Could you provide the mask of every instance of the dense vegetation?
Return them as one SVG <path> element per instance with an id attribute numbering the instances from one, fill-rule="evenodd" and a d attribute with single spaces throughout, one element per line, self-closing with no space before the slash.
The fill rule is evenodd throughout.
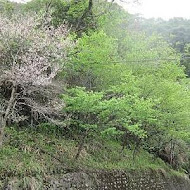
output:
<path id="1" fill-rule="evenodd" d="M 133 16 L 127 13 L 115 3 L 101 0 L 70 1 L 58 0 L 53 1 L 45 0 L 34 0 L 26 4 L 16 4 L 0 0 L 1 5 L 0 14 L 0 58 L 1 62 L 0 91 L 0 168 L 2 187 L 9 178 L 18 177 L 18 189 L 29 189 L 31 185 L 36 189 L 40 188 L 46 175 L 73 169 L 128 169 L 163 168 L 168 171 L 175 171 L 189 173 L 190 161 L 190 99 L 189 82 L 185 73 L 185 67 L 181 65 L 181 55 L 169 42 L 171 37 L 150 32 L 148 35 L 134 27 Z M 185 47 L 189 52 L 189 45 Z"/>
<path id="2" fill-rule="evenodd" d="M 181 56 L 181 64 L 185 66 L 186 67 L 185 72 L 188 76 L 189 78 L 190 74 L 190 66 L 189 64 L 190 60 L 189 55 L 190 33 L 190 20 L 184 18 L 178 17 L 170 19 L 167 21 L 160 18 L 158 19 L 151 18 L 153 19 L 147 19 L 136 16 L 133 16 L 132 19 L 133 21 L 131 25 L 135 30 L 140 30 L 145 31 L 147 35 L 151 35 L 154 33 L 161 34 L 164 38 Z M 134 21 L 135 18 L 135 23 Z"/>

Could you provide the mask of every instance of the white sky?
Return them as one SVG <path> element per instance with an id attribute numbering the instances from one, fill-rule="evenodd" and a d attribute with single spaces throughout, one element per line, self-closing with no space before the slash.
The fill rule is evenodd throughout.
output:
<path id="1" fill-rule="evenodd" d="M 174 17 L 180 17 L 189 18 L 190 20 L 190 0 L 138 0 L 142 3 L 139 5 L 135 5 L 123 4 L 124 7 L 131 13 L 139 13 L 143 16 L 147 18 L 154 17 L 158 18 L 159 17 L 166 19 L 168 19 Z M 21 2 L 25 0 L 23 0 L 13 0 L 11 1 Z M 26 0 L 24 1 L 28 1 L 30 0 Z"/>
<path id="2" fill-rule="evenodd" d="M 139 13 L 143 16 L 147 18 L 156 17 L 156 18 L 160 17 L 166 19 L 168 19 L 174 17 L 179 17 L 190 18 L 190 0 L 138 0 L 140 1 L 140 5 L 126 5 L 128 4 L 123 5 L 129 12 L 134 13 Z"/>
<path id="3" fill-rule="evenodd" d="M 21 3 L 19 2 L 24 3 L 29 1 L 31 0 L 9 0 L 11 1 Z"/>

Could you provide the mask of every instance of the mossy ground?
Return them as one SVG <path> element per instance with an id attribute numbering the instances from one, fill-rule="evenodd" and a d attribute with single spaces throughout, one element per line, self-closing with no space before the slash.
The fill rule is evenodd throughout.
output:
<path id="1" fill-rule="evenodd" d="M 134 170 L 157 169 L 163 169 L 171 173 L 176 173 L 167 165 L 161 160 L 153 156 L 142 150 L 138 151 L 134 160 L 133 157 L 133 150 L 126 149 L 122 152 L 122 148 L 117 142 L 104 140 L 104 141 L 94 138 L 93 141 L 86 143 L 77 162 L 74 158 L 77 152 L 77 141 L 69 139 L 57 132 L 58 128 L 51 128 L 42 126 L 36 129 L 30 128 L 24 128 L 10 127 L 6 129 L 6 134 L 4 146 L 0 151 L 0 176 L 1 184 L 10 179 L 16 178 L 21 180 L 22 185 L 27 186 L 28 183 L 39 184 L 43 183 L 43 181 L 47 176 L 66 172 L 72 170 L 112 170 Z"/>

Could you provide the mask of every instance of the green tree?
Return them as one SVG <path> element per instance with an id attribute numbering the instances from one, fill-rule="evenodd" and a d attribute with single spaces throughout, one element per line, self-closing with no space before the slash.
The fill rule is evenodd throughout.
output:
<path id="1" fill-rule="evenodd" d="M 30 2 L 29 1 L 26 5 L 25 4 L 23 9 L 26 11 L 33 11 L 42 14 L 46 20 L 46 17 L 51 16 L 52 18 L 51 24 L 55 25 L 53 26 L 58 26 L 66 22 L 72 28 L 74 32 L 80 35 L 84 32 L 88 32 L 87 31 L 96 27 L 96 23 L 93 14 L 93 1 L 91 0 L 79 0 L 77 1 L 73 0 L 69 1 L 61 0 L 53 0 L 55 1 L 47 0 L 34 0 Z"/>

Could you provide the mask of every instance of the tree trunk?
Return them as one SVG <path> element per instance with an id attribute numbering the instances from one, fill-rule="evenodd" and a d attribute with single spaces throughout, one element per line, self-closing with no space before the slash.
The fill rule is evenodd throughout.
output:
<path id="1" fill-rule="evenodd" d="M 80 17 L 78 21 L 77 25 L 76 29 L 77 27 L 77 31 L 79 31 L 81 26 L 81 25 L 86 17 L 92 17 L 93 13 L 92 15 L 93 1 L 94 0 L 89 0 L 88 5 L 88 6 L 84 11 L 81 17 Z"/>
<path id="2" fill-rule="evenodd" d="M 1 114 L 0 119 L 0 148 L 1 148 L 3 144 L 4 134 L 4 129 L 5 129 L 8 118 L 9 115 L 12 108 L 14 104 L 16 91 L 16 87 L 14 86 L 13 85 L 11 95 L 6 109 L 4 114 Z"/>
<path id="3" fill-rule="evenodd" d="M 6 125 L 2 114 L 0 117 L 0 147 L 2 147 L 4 134 L 4 129 Z"/>
<path id="4" fill-rule="evenodd" d="M 78 146 L 78 150 L 76 155 L 75 156 L 75 160 L 78 160 L 79 157 L 84 145 L 86 139 L 88 134 L 88 132 L 87 130 L 81 138 Z"/>

